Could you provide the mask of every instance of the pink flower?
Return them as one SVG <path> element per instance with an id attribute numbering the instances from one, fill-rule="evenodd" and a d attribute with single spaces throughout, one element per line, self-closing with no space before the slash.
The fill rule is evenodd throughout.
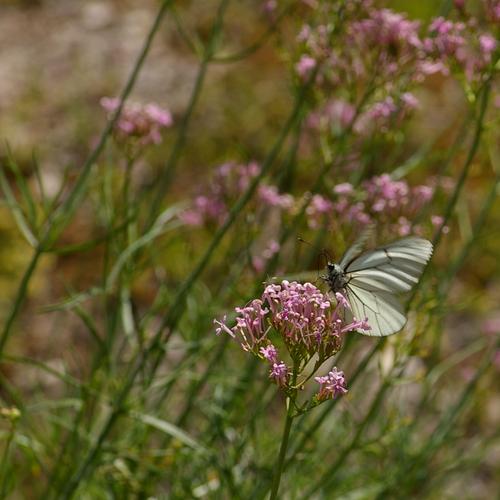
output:
<path id="1" fill-rule="evenodd" d="M 214 320 L 217 335 L 223 331 L 239 342 L 244 351 L 250 352 L 270 364 L 269 376 L 278 386 L 287 390 L 297 390 L 297 387 L 289 387 L 290 369 L 284 361 L 279 360 L 277 348 L 269 337 L 277 336 L 288 352 L 294 368 L 303 371 L 313 357 L 317 357 L 317 363 L 321 364 L 339 351 L 343 335 L 354 330 L 370 330 L 366 319 L 345 320 L 345 309 L 351 306 L 342 294 L 336 293 L 336 305 L 332 304 L 327 296 L 310 283 L 303 284 L 285 281 L 280 284 L 268 285 L 259 299 L 254 299 L 245 307 L 236 309 L 236 325 L 229 329 L 225 316 L 222 321 Z M 320 390 L 317 396 L 319 402 L 347 392 L 343 373 L 334 368 L 327 376 L 315 378 L 320 384 Z M 298 373 L 293 373 L 293 380 L 297 381 Z M 306 375 L 308 380 L 313 374 Z"/>
<path id="2" fill-rule="evenodd" d="M 443 226 L 444 218 L 441 216 L 436 215 L 432 215 L 431 218 L 431 222 L 433 226 L 439 229 L 444 233 L 442 234 L 447 234 L 449 231 L 449 227 L 446 225 Z"/>
<path id="3" fill-rule="evenodd" d="M 418 198 L 422 203 L 422 204 L 427 202 L 431 200 L 432 196 L 433 196 L 434 190 L 432 187 L 424 185 L 420 185 L 415 187 L 412 189 L 412 195 Z"/>
<path id="4" fill-rule="evenodd" d="M 323 112 L 324 116 L 328 119 L 329 126 L 336 126 L 339 130 L 343 130 L 351 125 L 355 117 L 356 111 L 354 107 L 349 103 L 340 99 L 334 99 L 328 102 Z"/>
<path id="5" fill-rule="evenodd" d="M 408 236 L 411 232 L 411 224 L 406 217 L 402 216 L 398 218 L 398 232 L 400 236 Z"/>
<path id="6" fill-rule="evenodd" d="M 333 203 L 326 198 L 317 194 L 312 197 L 310 202 L 306 210 L 308 217 L 308 223 L 311 228 L 319 227 L 324 216 L 331 215 L 333 208 Z"/>
<path id="7" fill-rule="evenodd" d="M 306 55 L 302 55 L 300 59 L 297 63 L 295 67 L 298 74 L 301 78 L 306 78 L 315 67 L 316 65 L 316 60 L 310 56 Z"/>
<path id="8" fill-rule="evenodd" d="M 262 252 L 260 256 L 252 256 L 252 264 L 256 271 L 260 273 L 264 271 L 265 265 L 267 261 L 272 258 L 275 254 L 279 252 L 280 248 L 280 244 L 275 240 L 271 240 L 266 247 Z"/>
<path id="9" fill-rule="evenodd" d="M 170 111 L 161 108 L 155 104 L 149 104 L 145 106 L 144 110 L 146 113 L 153 121 L 162 126 L 167 127 L 171 126 L 173 123 L 173 119 Z"/>
<path id="10" fill-rule="evenodd" d="M 264 258 L 269 259 L 278 252 L 279 252 L 280 248 L 280 244 L 275 240 L 271 240 L 268 244 L 262 255 L 263 255 Z"/>
<path id="11" fill-rule="evenodd" d="M 409 109 L 414 109 L 418 108 L 419 104 L 418 100 L 413 94 L 409 92 L 406 92 L 401 95 L 401 99 L 405 106 Z"/>
<path id="12" fill-rule="evenodd" d="M 277 350 L 273 344 L 269 344 L 268 346 L 262 347 L 260 348 L 260 352 L 263 357 L 267 360 L 272 363 L 276 363 L 277 361 Z"/>
<path id="13" fill-rule="evenodd" d="M 267 327 L 265 322 L 265 318 L 269 311 L 269 310 L 263 307 L 263 301 L 255 298 L 248 306 L 241 308 L 236 308 L 235 310 L 239 315 L 236 319 L 236 326 L 232 329 L 234 336 L 239 335 L 241 340 L 241 344 L 244 350 L 253 351 L 258 345 L 267 336 Z"/>
<path id="14" fill-rule="evenodd" d="M 332 399 L 339 395 L 342 395 L 348 392 L 346 386 L 345 379 L 343 371 L 339 371 L 335 366 L 326 376 L 315 377 L 315 380 L 320 384 L 320 388 L 318 393 L 316 397 L 320 401 L 328 399 Z"/>
<path id="15" fill-rule="evenodd" d="M 354 190 L 352 184 L 346 182 L 346 183 L 337 184 L 334 188 L 333 190 L 335 194 L 351 194 Z"/>
<path id="16" fill-rule="evenodd" d="M 272 366 L 270 373 L 270 378 L 274 379 L 276 383 L 280 386 L 285 386 L 288 378 L 288 368 L 284 362 L 278 362 L 280 363 L 275 362 Z"/>
<path id="17" fill-rule="evenodd" d="M 258 190 L 258 194 L 261 201 L 270 206 L 280 207 L 281 208 L 286 209 L 290 208 L 293 204 L 293 197 L 288 194 L 279 194 L 278 189 L 276 186 L 261 184 Z"/>
<path id="18" fill-rule="evenodd" d="M 215 320 L 214 318 L 214 324 L 217 326 L 216 331 L 216 335 L 220 335 L 223 331 L 224 332 L 228 334 L 232 337 L 235 338 L 234 334 L 225 324 L 227 317 L 225 314 L 222 320 L 223 321 Z"/>
<path id="19" fill-rule="evenodd" d="M 479 36 L 479 43 L 482 54 L 485 61 L 488 62 L 491 60 L 491 55 L 495 50 L 497 46 L 497 42 L 495 38 L 489 34 L 484 34 Z"/>
<path id="20" fill-rule="evenodd" d="M 335 295 L 337 302 L 338 303 L 345 309 L 351 309 L 350 305 L 346 298 L 342 293 L 338 292 L 336 292 Z"/>
<path id="21" fill-rule="evenodd" d="M 277 9 L 278 5 L 277 0 L 268 0 L 264 2 L 263 8 L 266 13 L 272 13 Z"/>
<path id="22" fill-rule="evenodd" d="M 482 322 L 482 329 L 487 335 L 491 335 L 500 334 L 500 313 L 494 313 Z"/>
<path id="23" fill-rule="evenodd" d="M 370 116 L 374 119 L 387 118 L 394 114 L 397 110 L 397 108 L 392 97 L 389 96 L 383 101 L 375 103 L 368 112 Z"/>
<path id="24" fill-rule="evenodd" d="M 500 20 L 500 1 L 498 0 L 486 0 L 486 8 L 487 14 L 491 21 L 494 22 L 499 22 Z"/>
<path id="25" fill-rule="evenodd" d="M 171 113 L 155 104 L 148 104 L 144 106 L 136 103 L 126 103 L 122 109 L 121 113 L 116 125 L 116 134 L 118 139 L 122 141 L 129 140 L 135 140 L 142 146 L 150 144 L 159 144 L 162 140 L 161 133 L 161 129 L 172 126 L 173 122 Z M 120 102 L 118 98 L 103 97 L 100 101 L 101 106 L 105 109 L 110 117 L 118 109 Z"/>
<path id="26" fill-rule="evenodd" d="M 224 321 L 217 321 L 218 331 L 231 332 L 231 336 L 239 341 L 243 349 L 265 357 L 270 356 L 268 334 L 270 327 L 281 337 L 290 352 L 302 352 L 310 355 L 319 352 L 328 357 L 339 350 L 341 342 L 341 335 L 361 328 L 368 331 L 369 327 L 364 319 L 355 319 L 350 322 L 344 321 L 343 311 L 348 302 L 337 297 L 337 305 L 333 307 L 328 297 L 310 283 L 301 284 L 296 282 L 291 283 L 285 280 L 280 284 L 271 284 L 266 287 L 261 298 L 252 300 L 246 307 L 234 309 L 237 313 L 236 325 L 229 330 Z"/>

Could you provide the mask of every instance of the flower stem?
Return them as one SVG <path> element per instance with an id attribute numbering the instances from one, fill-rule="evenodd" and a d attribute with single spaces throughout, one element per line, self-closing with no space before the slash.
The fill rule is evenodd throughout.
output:
<path id="1" fill-rule="evenodd" d="M 297 391 L 294 390 L 293 394 L 287 398 L 287 414 L 282 437 L 278 459 L 275 470 L 273 480 L 272 488 L 270 496 L 270 500 L 276 500 L 285 461 L 286 453 L 288 445 L 291 428 L 294 417 L 293 413 Z"/>

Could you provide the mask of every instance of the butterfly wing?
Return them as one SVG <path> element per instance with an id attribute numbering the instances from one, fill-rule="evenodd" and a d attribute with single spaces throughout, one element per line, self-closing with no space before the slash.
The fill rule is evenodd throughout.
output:
<path id="1" fill-rule="evenodd" d="M 361 253 L 365 245 L 369 238 L 373 235 L 375 228 L 374 224 L 371 224 L 364 228 L 360 235 L 354 243 L 345 253 L 341 259 L 339 263 L 340 267 L 345 268 L 345 266 L 357 256 Z"/>
<path id="2" fill-rule="evenodd" d="M 348 283 L 346 288 L 353 315 L 356 319 L 367 319 L 372 330 L 359 332 L 373 336 L 385 336 L 395 333 L 401 329 L 406 322 L 403 306 L 395 295 L 410 291 L 417 282 L 432 254 L 432 244 L 425 239 L 413 237 L 401 239 L 389 244 L 364 253 L 344 264 L 344 270 L 348 278 Z"/>
<path id="3" fill-rule="evenodd" d="M 392 293 L 377 291 L 378 292 L 368 291 L 359 287 L 349 285 L 346 290 L 347 298 L 351 307 L 351 313 L 353 317 L 359 320 L 367 320 L 370 330 L 356 330 L 360 333 L 370 336 L 387 336 L 397 332 L 402 329 L 406 322 L 406 318 L 403 307 L 399 300 Z"/>

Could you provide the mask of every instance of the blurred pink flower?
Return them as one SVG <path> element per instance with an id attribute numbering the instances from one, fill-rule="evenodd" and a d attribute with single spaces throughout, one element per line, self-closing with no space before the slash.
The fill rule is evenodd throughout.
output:
<path id="1" fill-rule="evenodd" d="M 120 115 L 116 124 L 116 133 L 118 138 L 123 141 L 129 139 L 137 140 L 140 145 L 144 146 L 150 144 L 158 144 L 162 142 L 161 129 L 172 126 L 173 120 L 170 111 L 162 108 L 155 104 L 142 105 L 135 103 L 125 103 Z M 103 97 L 100 101 L 101 106 L 107 112 L 109 117 L 118 109 L 120 102 L 118 98 Z"/>
<path id="2" fill-rule="evenodd" d="M 354 189 L 352 185 L 352 184 L 345 182 L 346 183 L 341 183 L 336 185 L 333 190 L 335 194 L 349 194 L 353 193 Z"/>
<path id="3" fill-rule="evenodd" d="M 280 244 L 274 240 L 270 240 L 265 248 L 259 256 L 252 256 L 252 264 L 256 271 L 260 273 L 264 271 L 266 263 L 270 259 L 277 253 L 279 252 L 280 248 Z"/>
<path id="4" fill-rule="evenodd" d="M 278 207 L 285 209 L 289 209 L 293 204 L 293 197 L 288 194 L 280 194 L 276 186 L 261 184 L 258 190 L 258 195 L 260 200 L 267 205 L 271 206 Z"/>
<path id="5" fill-rule="evenodd" d="M 248 187 L 254 178 L 259 174 L 261 167 L 257 162 L 252 161 L 247 164 L 239 164 L 235 162 L 228 162 L 221 165 L 216 169 L 212 178 L 204 188 L 203 194 L 199 195 L 191 202 L 191 206 L 179 216 L 187 225 L 201 225 L 205 223 L 221 223 L 229 212 L 231 205 Z M 280 193 L 276 186 L 261 182 L 258 188 L 256 197 L 259 202 L 259 206 L 267 206 L 276 207 L 284 211 L 290 210 L 295 202 L 293 196 L 287 193 Z"/>
<path id="6" fill-rule="evenodd" d="M 306 78 L 310 73 L 316 66 L 316 60 L 310 56 L 306 55 L 302 55 L 300 59 L 296 64 L 295 68 L 298 75 L 302 78 Z"/>
<path id="7" fill-rule="evenodd" d="M 443 234 L 447 234 L 449 231 L 449 227 L 446 225 L 443 226 L 442 225 L 444 221 L 444 217 L 437 215 L 431 215 L 431 222 L 433 226 L 439 229 L 442 226 L 442 230 L 441 228 Z"/>
<path id="8" fill-rule="evenodd" d="M 500 334 L 500 313 L 494 313 L 485 319 L 482 324 L 482 330 L 488 335 L 493 335 Z"/>
<path id="9" fill-rule="evenodd" d="M 415 109 L 419 107 L 419 102 L 417 98 L 410 92 L 406 92 L 401 95 L 401 99 L 405 106 L 409 109 Z"/>
<path id="10" fill-rule="evenodd" d="M 488 64 L 491 60 L 491 55 L 495 50 L 497 46 L 497 41 L 492 35 L 488 34 L 484 34 L 479 37 L 479 43 L 483 58 Z"/>
<path id="11" fill-rule="evenodd" d="M 308 223 L 311 228 L 316 228 L 320 226 L 325 216 L 331 216 L 333 209 L 333 203 L 326 198 L 318 194 L 312 196 L 311 200 L 306 210 L 306 214 L 308 215 Z"/>

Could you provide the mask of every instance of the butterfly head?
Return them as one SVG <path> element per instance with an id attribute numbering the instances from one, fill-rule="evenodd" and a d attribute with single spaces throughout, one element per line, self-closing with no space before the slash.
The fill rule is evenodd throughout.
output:
<path id="1" fill-rule="evenodd" d="M 343 269 L 340 265 L 334 263 L 328 262 L 327 267 L 327 275 L 323 277 L 324 281 L 328 284 L 331 291 L 335 293 L 343 290 L 346 286 L 348 282 L 348 279 Z"/>

